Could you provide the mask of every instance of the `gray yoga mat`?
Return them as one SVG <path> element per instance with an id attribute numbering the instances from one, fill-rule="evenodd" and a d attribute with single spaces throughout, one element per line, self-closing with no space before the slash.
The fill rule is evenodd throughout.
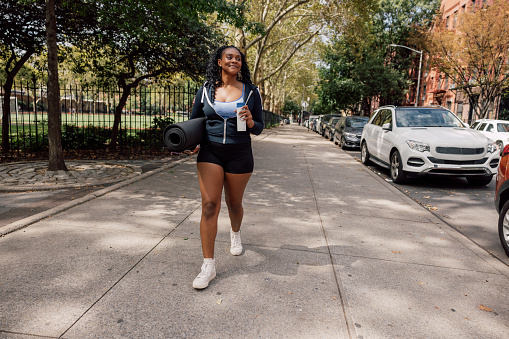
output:
<path id="1" fill-rule="evenodd" d="M 206 117 L 201 118 L 197 118 L 174 124 L 168 125 L 163 132 L 163 139 L 165 144 L 171 151 L 180 152 L 192 148 L 201 143 L 205 130 L 205 125 Z"/>

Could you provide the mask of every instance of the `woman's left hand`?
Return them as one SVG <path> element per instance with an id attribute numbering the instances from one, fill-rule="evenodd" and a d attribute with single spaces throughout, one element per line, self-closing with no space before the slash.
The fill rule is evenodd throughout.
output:
<path id="1" fill-rule="evenodd" d="M 247 105 L 243 105 L 245 106 L 241 107 L 240 114 L 241 119 L 245 121 L 246 121 L 246 123 L 247 127 L 252 128 L 254 125 L 254 123 L 252 115 Z"/>

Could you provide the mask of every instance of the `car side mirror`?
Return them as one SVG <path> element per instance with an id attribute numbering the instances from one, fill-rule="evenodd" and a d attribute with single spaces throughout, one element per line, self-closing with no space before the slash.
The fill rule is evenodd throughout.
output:
<path id="1" fill-rule="evenodd" d="M 382 129 L 385 130 L 392 130 L 391 125 L 391 123 L 385 123 L 382 125 Z"/>

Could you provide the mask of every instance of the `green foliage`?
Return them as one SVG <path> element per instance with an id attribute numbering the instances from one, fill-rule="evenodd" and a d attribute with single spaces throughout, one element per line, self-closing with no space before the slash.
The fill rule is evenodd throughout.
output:
<path id="1" fill-rule="evenodd" d="M 297 116 L 300 114 L 301 110 L 300 106 L 298 104 L 291 100 L 286 100 L 283 106 L 282 110 L 282 114 L 284 117 Z"/>
<path id="2" fill-rule="evenodd" d="M 504 109 L 500 111 L 498 115 L 498 119 L 503 120 L 509 120 L 509 109 Z"/>
<path id="3" fill-rule="evenodd" d="M 130 141 L 142 145 L 152 148 L 160 148 L 164 146 L 163 139 L 163 132 L 165 127 L 169 125 L 174 123 L 173 119 L 169 117 L 162 118 L 158 117 L 155 117 L 149 129 L 143 130 L 137 133 L 137 137 Z"/>
<path id="4" fill-rule="evenodd" d="M 62 140 L 63 149 L 71 149 L 75 150 L 84 149 L 104 149 L 109 138 L 110 134 L 109 129 L 92 125 L 85 127 L 80 127 L 72 125 L 63 125 Z"/>
<path id="5" fill-rule="evenodd" d="M 47 133 L 36 133 L 38 134 L 27 132 L 19 134 L 12 141 L 11 148 L 14 150 L 21 150 L 25 152 L 47 152 L 49 148 L 49 144 L 48 137 Z"/>
<path id="6" fill-rule="evenodd" d="M 324 65 L 320 71 L 320 80 L 318 89 L 319 101 L 314 109 L 328 113 L 338 110 L 369 110 L 372 98 L 378 98 L 382 104 L 401 104 L 403 97 L 413 80 L 409 78 L 408 69 L 412 67 L 412 62 L 416 57 L 412 52 L 404 48 L 389 48 L 390 44 L 404 45 L 418 49 L 412 43 L 414 34 L 420 27 L 429 25 L 434 14 L 439 5 L 440 1 L 408 0 L 380 0 L 377 7 L 372 7 L 365 15 L 363 23 L 356 20 L 354 29 L 339 34 L 325 50 L 322 57 Z"/>

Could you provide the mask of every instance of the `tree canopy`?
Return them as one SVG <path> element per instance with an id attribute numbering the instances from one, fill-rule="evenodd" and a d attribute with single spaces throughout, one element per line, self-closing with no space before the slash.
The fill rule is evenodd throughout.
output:
<path id="1" fill-rule="evenodd" d="M 414 58 L 409 50 L 400 48 L 391 50 L 390 44 L 404 45 L 415 48 L 413 41 L 413 34 L 423 27 L 429 27 L 434 14 L 439 5 L 439 1 L 408 0 L 393 0 L 383 1 L 379 0 L 376 5 L 368 8 L 363 17 L 359 17 L 346 24 L 331 41 L 322 55 L 323 65 L 320 70 L 320 79 L 318 91 L 319 97 L 318 109 L 325 113 L 344 110 L 369 113 L 372 99 L 377 99 L 382 104 L 400 104 L 412 81 L 408 73 Z"/>
<path id="2" fill-rule="evenodd" d="M 196 78 L 204 74 L 209 56 L 213 48 L 225 41 L 216 23 L 225 22 L 234 25 L 241 25 L 245 22 L 240 15 L 241 8 L 223 0 L 172 0 L 138 1 L 94 0 L 89 3 L 94 4 L 97 17 L 96 24 L 91 33 L 91 39 L 78 46 L 80 53 L 74 54 L 75 70 L 89 71 L 94 73 L 96 77 L 104 81 L 113 80 L 121 89 L 121 97 L 115 111 L 115 118 L 112 131 L 111 148 L 115 148 L 122 111 L 132 90 L 146 79 L 179 73 Z"/>
<path id="3" fill-rule="evenodd" d="M 454 84 L 455 90 L 461 91 L 466 94 L 477 118 L 486 118 L 490 109 L 496 98 L 500 96 L 505 86 L 509 86 L 509 67 L 508 63 L 509 35 L 509 2 L 497 0 L 490 5 L 460 14 L 454 27 L 450 23 L 447 27 L 447 21 L 443 19 L 442 14 L 437 15 L 433 32 L 429 36 L 427 48 L 430 58 L 430 64 L 449 77 Z M 475 117 L 469 116 L 469 120 Z"/>

